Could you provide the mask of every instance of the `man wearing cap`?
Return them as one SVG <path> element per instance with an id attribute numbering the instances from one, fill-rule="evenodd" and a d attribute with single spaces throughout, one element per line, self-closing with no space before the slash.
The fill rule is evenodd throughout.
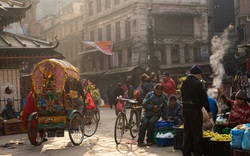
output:
<path id="1" fill-rule="evenodd" d="M 7 99 L 7 103 L 5 107 L 2 112 L 2 117 L 5 119 L 3 120 L 13 119 L 11 118 L 16 118 L 15 111 L 13 108 L 14 104 L 13 100 L 9 98 Z"/>
<path id="2" fill-rule="evenodd" d="M 217 125 L 215 130 L 219 133 L 225 132 L 226 131 L 225 127 L 231 128 L 235 127 L 238 125 L 250 122 L 250 107 L 248 103 L 247 102 L 248 97 L 247 96 L 247 92 L 244 90 L 239 90 L 236 94 L 235 98 L 237 99 L 235 100 L 229 100 L 227 96 L 224 94 L 220 88 L 218 88 L 217 91 L 218 91 L 218 95 L 220 95 L 223 101 L 229 108 L 231 110 L 227 122 L 226 122 L 219 126 L 218 127 Z"/>
<path id="3" fill-rule="evenodd" d="M 169 76 L 169 73 L 165 72 L 164 71 L 161 80 L 160 78 L 160 82 L 164 87 L 163 93 L 164 92 L 169 96 L 172 94 L 176 95 L 176 84 L 174 80 Z"/>
<path id="4" fill-rule="evenodd" d="M 191 152 L 193 152 L 195 156 L 201 156 L 202 154 L 202 129 L 203 121 L 201 108 L 204 107 L 207 111 L 209 115 L 209 119 L 213 115 L 211 114 L 207 96 L 207 94 L 203 85 L 201 81 L 202 77 L 202 75 L 201 77 L 202 72 L 199 66 L 195 65 L 190 69 L 190 74 L 188 75 L 186 79 L 183 83 L 180 90 L 181 90 L 181 94 L 183 107 L 184 127 L 184 136 L 183 151 L 182 149 L 183 156 L 191 156 Z"/>
<path id="5" fill-rule="evenodd" d="M 154 86 L 154 91 L 149 92 L 145 97 L 142 105 L 144 109 L 143 118 L 142 116 L 141 123 L 139 129 L 138 146 L 141 147 L 148 145 L 149 146 L 153 145 L 154 137 L 155 125 L 156 123 L 159 119 L 161 117 L 164 119 L 162 120 L 167 120 L 168 100 L 167 93 L 166 95 L 163 91 L 164 87 L 159 83 Z M 144 143 L 144 140 L 145 136 L 147 130 L 147 144 Z"/>

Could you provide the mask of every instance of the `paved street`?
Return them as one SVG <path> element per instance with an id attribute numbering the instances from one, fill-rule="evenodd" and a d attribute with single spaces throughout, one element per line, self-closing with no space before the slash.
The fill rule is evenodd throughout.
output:
<path id="1" fill-rule="evenodd" d="M 66 131 L 65 133 L 65 137 L 59 138 L 60 137 L 52 138 L 48 138 L 48 141 L 43 143 L 42 145 L 36 147 L 30 144 L 28 137 L 26 133 L 22 134 L 0 136 L 0 144 L 4 145 L 9 142 L 9 147 L 0 147 L 0 156 L 32 156 L 37 155 L 48 156 L 52 155 L 69 156 L 90 156 L 94 155 L 99 156 L 128 156 L 137 155 L 144 156 L 142 155 L 159 156 L 163 155 L 174 156 L 182 156 L 181 151 L 172 149 L 174 147 L 159 147 L 156 145 L 149 147 L 143 147 L 139 148 L 135 142 L 136 141 L 131 141 L 131 138 L 129 132 L 127 132 L 123 141 L 120 145 L 116 146 L 114 139 L 114 130 L 115 116 L 114 109 L 105 108 L 101 108 L 101 119 L 98 130 L 94 136 L 84 139 L 83 143 L 79 146 L 73 146 Z"/>

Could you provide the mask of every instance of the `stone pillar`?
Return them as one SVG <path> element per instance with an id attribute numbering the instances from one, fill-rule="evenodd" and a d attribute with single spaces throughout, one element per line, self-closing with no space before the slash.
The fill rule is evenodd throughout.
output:
<path id="1" fill-rule="evenodd" d="M 121 54 L 122 52 L 122 67 L 126 67 L 127 65 L 128 60 L 127 55 L 127 49 L 122 49 Z"/>
<path id="2" fill-rule="evenodd" d="M 185 49 L 185 44 L 179 44 L 179 54 L 180 60 L 180 64 L 185 64 L 185 57 L 184 50 L 185 52 L 184 47 Z"/>
<path id="3" fill-rule="evenodd" d="M 171 55 L 171 44 L 166 44 L 166 64 L 168 64 L 168 65 L 172 63 L 171 60 L 172 56 Z"/>
<path id="4" fill-rule="evenodd" d="M 192 63 L 194 62 L 194 48 L 191 46 L 190 45 L 189 52 L 189 62 Z"/>

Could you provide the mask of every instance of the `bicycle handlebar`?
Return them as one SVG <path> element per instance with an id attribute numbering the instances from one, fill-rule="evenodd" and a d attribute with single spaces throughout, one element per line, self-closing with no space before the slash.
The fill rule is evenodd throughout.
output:
<path id="1" fill-rule="evenodd" d="M 123 97 L 119 96 L 115 99 L 123 101 L 127 101 L 132 104 L 137 104 L 139 102 L 133 99 L 121 98 Z"/>

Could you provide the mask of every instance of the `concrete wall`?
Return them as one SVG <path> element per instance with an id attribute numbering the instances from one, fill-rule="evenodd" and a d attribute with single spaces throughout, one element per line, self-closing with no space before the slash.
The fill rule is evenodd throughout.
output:
<path id="1" fill-rule="evenodd" d="M 0 73 L 1 77 L 0 78 L 0 110 L 2 113 L 2 110 L 6 104 L 6 100 L 9 98 L 13 99 L 14 101 L 14 106 L 15 110 L 20 110 L 20 98 L 21 100 L 20 91 L 20 74 L 19 70 L 21 69 L 0 69 Z M 8 88 L 12 90 L 13 91 L 9 94 L 8 95 L 5 91 L 6 87 L 10 87 Z"/>

